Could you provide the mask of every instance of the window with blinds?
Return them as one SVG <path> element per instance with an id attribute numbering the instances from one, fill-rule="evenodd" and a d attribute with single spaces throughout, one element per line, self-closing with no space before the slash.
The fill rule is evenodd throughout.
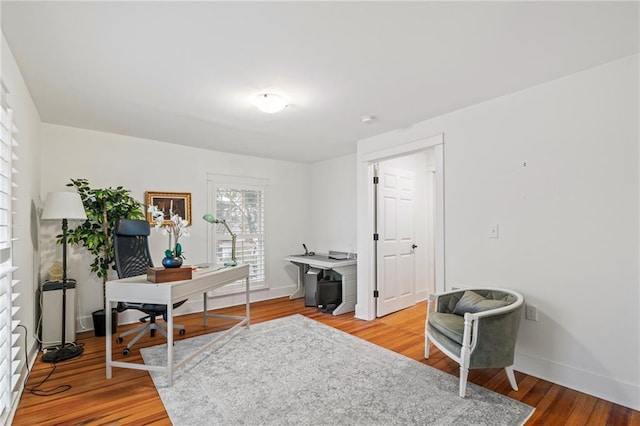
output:
<path id="1" fill-rule="evenodd" d="M 227 224 L 237 236 L 236 247 L 236 259 L 239 264 L 250 264 L 250 289 L 266 288 L 265 253 L 265 196 L 266 180 L 224 176 L 211 176 L 209 183 L 210 208 L 213 215 L 220 220 L 225 220 Z M 232 237 L 222 224 L 212 225 L 210 244 L 210 257 L 209 261 L 221 264 L 231 259 L 232 245 Z M 226 286 L 216 291 L 215 295 L 233 293 L 244 290 L 244 281 L 233 285 Z"/>
<path id="2" fill-rule="evenodd" d="M 7 102 L 7 91 L 2 83 L 0 130 L 0 280 L 0 424 L 5 424 L 11 415 L 12 409 L 17 402 L 20 394 L 21 372 L 25 363 L 23 346 L 24 342 L 18 330 L 19 321 L 16 317 L 19 308 L 18 303 L 19 294 L 14 291 L 18 282 L 13 275 L 17 268 L 13 266 L 12 250 L 13 240 L 12 223 L 13 177 L 16 172 L 14 168 L 16 139 L 17 130 L 12 121 L 12 111 Z"/>

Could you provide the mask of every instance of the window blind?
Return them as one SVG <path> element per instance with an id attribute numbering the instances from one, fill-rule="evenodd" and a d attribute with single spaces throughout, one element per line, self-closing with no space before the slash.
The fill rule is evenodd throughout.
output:
<path id="1" fill-rule="evenodd" d="M 24 342 L 17 329 L 20 322 L 17 318 L 19 307 L 18 300 L 19 294 L 15 291 L 18 280 L 14 279 L 14 273 L 17 269 L 13 264 L 13 211 L 14 177 L 17 172 L 14 166 L 16 159 L 14 148 L 17 144 L 15 137 L 17 130 L 12 121 L 12 111 L 7 102 L 7 90 L 2 83 L 2 92 L 0 114 L 0 424 L 6 424 L 19 398 L 20 388 L 22 368 L 26 361 L 23 357 L 24 350 L 22 346 Z"/>
<path id="2" fill-rule="evenodd" d="M 250 264 L 249 280 L 251 289 L 266 288 L 265 247 L 265 196 L 266 182 L 258 179 L 225 176 L 211 178 L 209 185 L 210 208 L 214 216 L 219 219 L 224 219 L 233 232 L 237 235 L 236 250 L 236 259 L 239 264 Z M 222 225 L 216 225 L 212 234 L 211 239 L 210 262 L 221 264 L 231 259 L 232 243 L 231 236 Z M 215 290 L 214 295 L 233 293 L 244 290 L 244 281 Z"/>

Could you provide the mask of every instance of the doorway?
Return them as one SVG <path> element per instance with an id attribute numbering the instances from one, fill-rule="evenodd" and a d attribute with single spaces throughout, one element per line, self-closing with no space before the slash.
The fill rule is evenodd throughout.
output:
<path id="1" fill-rule="evenodd" d="M 374 186 L 375 196 L 374 211 L 377 239 L 374 238 L 375 251 L 376 289 L 376 318 L 407 308 L 427 299 L 429 294 L 435 292 L 435 275 L 433 218 L 434 214 L 435 155 L 434 148 L 428 148 L 417 152 L 403 156 L 384 160 L 374 164 Z"/>
<path id="2" fill-rule="evenodd" d="M 358 154 L 358 228 L 358 265 L 357 270 L 358 280 L 357 303 L 355 309 L 356 318 L 367 320 L 374 320 L 377 315 L 377 298 L 379 294 L 377 286 L 376 246 L 374 241 L 376 228 L 375 205 L 376 192 L 372 183 L 374 178 L 376 164 L 389 160 L 404 157 L 429 150 L 433 152 L 434 161 L 433 180 L 433 213 L 432 217 L 433 251 L 431 258 L 433 262 L 433 286 L 436 292 L 444 291 L 445 285 L 444 250 L 444 134 L 439 134 L 434 136 L 377 151 Z M 429 289 L 420 297 L 424 298 L 434 290 Z"/>

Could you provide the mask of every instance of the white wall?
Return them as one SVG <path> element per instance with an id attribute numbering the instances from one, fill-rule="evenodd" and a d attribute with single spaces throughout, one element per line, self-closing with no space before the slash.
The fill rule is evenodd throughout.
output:
<path id="1" fill-rule="evenodd" d="M 516 369 L 635 409 L 640 409 L 640 299 L 638 261 L 639 255 L 639 152 L 638 59 L 636 55 L 399 130 L 358 142 L 358 155 L 398 146 L 429 136 L 444 133 L 445 149 L 445 262 L 447 287 L 454 285 L 487 285 L 510 288 L 522 293 L 528 303 L 538 307 L 539 322 L 522 321 L 516 356 Z M 488 227 L 499 223 L 500 239 L 488 239 Z M 359 193 L 358 210 L 366 209 L 366 197 Z"/>
<path id="2" fill-rule="evenodd" d="M 308 249 L 317 253 L 328 253 L 329 250 L 342 251 L 354 253 L 357 245 L 356 222 L 356 156 L 353 154 L 315 163 L 310 165 L 311 185 L 307 195 L 310 209 L 310 215 L 307 219 L 311 239 L 307 241 L 300 241 L 294 253 L 304 252 L 301 243 L 306 242 Z"/>
<path id="3" fill-rule="evenodd" d="M 143 139 L 49 124 L 42 124 L 43 151 L 42 158 L 42 192 L 64 190 L 71 178 L 87 178 L 93 187 L 122 186 L 130 190 L 134 197 L 144 203 L 145 191 L 190 192 L 192 196 L 192 209 L 193 225 L 191 235 L 181 240 L 188 262 L 194 264 L 206 262 L 208 223 L 200 219 L 207 209 L 207 173 L 268 179 L 266 214 L 267 218 L 266 232 L 268 241 L 266 262 L 269 290 L 253 292 L 252 301 L 288 295 L 293 292 L 297 277 L 295 271 L 289 268 L 283 257 L 300 250 L 301 240 L 310 240 L 308 195 L 309 181 L 308 165 L 218 152 Z M 102 307 L 101 282 L 89 272 L 90 257 L 83 248 L 70 248 L 70 277 L 78 279 L 78 290 L 80 326 L 92 328 L 90 313 Z M 52 244 L 51 225 L 43 223 L 42 268 L 45 274 L 53 259 L 60 256 L 60 247 Z M 154 263 L 160 264 L 167 237 L 152 232 L 150 243 Z M 242 303 L 243 296 L 215 298 L 213 307 Z M 201 299 L 191 299 L 179 312 L 183 313 L 202 309 Z M 135 319 L 135 315 L 128 315 L 123 321 Z"/>
<path id="4" fill-rule="evenodd" d="M 34 338 L 36 323 L 37 290 L 39 281 L 38 274 L 38 209 L 41 205 L 40 194 L 40 119 L 11 51 L 2 35 L 1 58 L 1 77 L 9 92 L 8 101 L 13 111 L 13 121 L 19 131 L 15 138 L 20 145 L 14 149 L 18 159 L 13 166 L 20 172 L 14 177 L 18 187 L 13 190 L 16 200 L 13 204 L 14 219 L 13 236 L 20 239 L 14 243 L 13 250 L 14 264 L 20 267 L 13 276 L 20 281 L 15 290 L 21 294 L 17 302 L 21 307 L 16 316 L 28 330 L 27 348 L 32 352 L 36 347 Z"/>

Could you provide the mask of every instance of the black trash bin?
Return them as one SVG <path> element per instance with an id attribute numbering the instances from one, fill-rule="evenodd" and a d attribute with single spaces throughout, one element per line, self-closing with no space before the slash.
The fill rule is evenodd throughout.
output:
<path id="1" fill-rule="evenodd" d="M 94 333 L 96 337 L 102 337 L 106 336 L 106 319 L 104 310 L 100 310 L 92 312 L 93 321 L 94 325 Z M 113 335 L 117 333 L 117 324 L 118 314 L 116 309 L 112 309 L 112 320 L 111 324 L 112 334 Z"/>
<path id="2" fill-rule="evenodd" d="M 318 282 L 317 295 L 317 300 L 318 308 L 323 312 L 329 313 L 342 303 L 342 282 L 339 280 L 333 280 L 329 277 L 326 277 Z"/>

